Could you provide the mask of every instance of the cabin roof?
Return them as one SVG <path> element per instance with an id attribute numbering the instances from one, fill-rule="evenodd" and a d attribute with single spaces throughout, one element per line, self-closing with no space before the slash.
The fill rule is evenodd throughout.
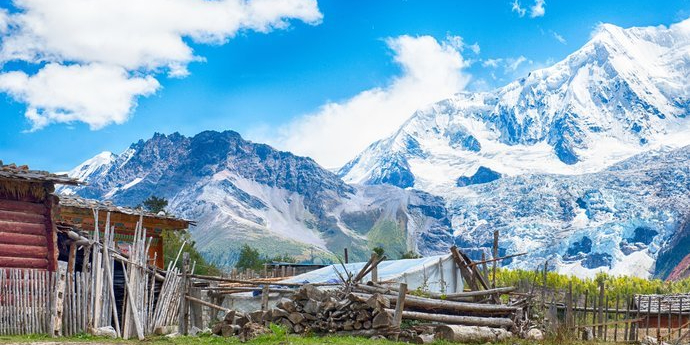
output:
<path id="1" fill-rule="evenodd" d="M 50 182 L 58 184 L 73 185 L 85 184 L 78 180 L 65 175 L 49 173 L 48 171 L 32 170 L 26 165 L 17 166 L 15 163 L 5 165 L 0 159 L 0 180 L 20 181 L 31 182 Z"/>
<path id="2" fill-rule="evenodd" d="M 161 213 L 157 214 L 138 209 L 114 205 L 111 201 L 101 201 L 70 195 L 59 195 L 59 204 L 61 208 L 65 208 L 69 207 L 81 209 L 95 210 L 118 213 L 129 215 L 138 216 L 143 214 L 143 217 L 153 219 L 173 221 L 184 223 L 186 228 L 190 225 L 197 225 L 194 221 L 184 219 Z"/>
<path id="3" fill-rule="evenodd" d="M 654 294 L 650 295 L 636 295 L 635 298 L 636 303 L 640 311 L 644 312 L 648 311 L 652 313 L 659 313 L 678 312 L 680 311 L 685 312 L 690 311 L 690 294 L 669 294 L 663 295 Z"/>

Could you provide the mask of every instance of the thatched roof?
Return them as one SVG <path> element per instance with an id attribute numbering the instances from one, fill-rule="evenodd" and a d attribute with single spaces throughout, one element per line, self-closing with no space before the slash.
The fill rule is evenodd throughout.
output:
<path id="1" fill-rule="evenodd" d="M 101 201 L 74 196 L 60 195 L 59 198 L 59 206 L 62 208 L 70 207 L 82 209 L 97 210 L 101 211 L 119 213 L 129 215 L 138 216 L 142 214 L 142 211 L 145 218 L 149 218 L 187 223 L 189 225 L 196 225 L 192 220 L 187 220 L 162 213 L 157 214 L 137 209 L 115 205 L 111 202 L 107 201 Z"/>
<path id="2" fill-rule="evenodd" d="M 58 184 L 75 185 L 83 184 L 83 183 L 66 175 L 59 175 L 50 173 L 46 171 L 30 170 L 28 166 L 24 165 L 20 166 L 13 164 L 4 165 L 0 159 L 0 180 L 31 182 L 50 182 Z"/>

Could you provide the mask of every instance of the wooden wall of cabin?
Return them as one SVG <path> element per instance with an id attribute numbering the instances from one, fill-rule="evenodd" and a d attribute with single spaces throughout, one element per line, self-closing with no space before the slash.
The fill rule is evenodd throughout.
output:
<path id="1" fill-rule="evenodd" d="M 147 237 L 153 237 L 149 253 L 150 258 L 156 257 L 156 266 L 160 268 L 164 268 L 163 245 L 161 236 L 163 229 L 177 229 L 186 228 L 186 224 L 175 220 L 151 218 L 144 217 L 144 222 L 143 226 L 147 231 Z M 120 242 L 131 244 L 137 222 L 139 221 L 139 216 L 115 212 L 111 212 L 111 225 L 115 227 L 115 239 L 116 245 Z M 65 222 L 71 223 L 83 230 L 92 233 L 95 228 L 93 211 L 90 209 L 64 206 L 60 208 L 60 219 Z M 107 212 L 103 211 L 99 213 L 99 228 L 102 237 L 107 216 Z"/>
<path id="2" fill-rule="evenodd" d="M 54 271 L 57 267 L 57 231 L 54 220 L 56 210 L 57 198 L 52 195 L 53 189 L 52 183 L 29 182 L 10 180 L 0 180 L 0 268 L 44 269 Z"/>

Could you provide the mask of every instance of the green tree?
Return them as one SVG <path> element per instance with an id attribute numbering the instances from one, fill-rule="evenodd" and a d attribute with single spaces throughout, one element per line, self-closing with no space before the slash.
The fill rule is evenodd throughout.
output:
<path id="1" fill-rule="evenodd" d="M 143 207 L 148 211 L 156 214 L 162 211 L 165 212 L 165 209 L 168 205 L 168 201 L 164 198 L 160 198 L 154 195 L 150 195 L 147 199 L 143 201 Z"/>
<path id="2" fill-rule="evenodd" d="M 415 259 L 423 257 L 413 251 L 409 251 L 402 254 L 401 254 L 400 258 L 403 259 Z"/>
<path id="3" fill-rule="evenodd" d="M 263 265 L 266 261 L 261 256 L 257 250 L 253 248 L 246 244 L 244 244 L 241 249 L 238 261 L 235 268 L 242 270 L 247 269 L 252 269 L 258 271 L 262 269 Z"/>
<path id="4" fill-rule="evenodd" d="M 208 275 L 219 275 L 223 272 L 219 268 L 212 264 L 208 263 L 202 255 L 197 250 L 189 232 L 185 230 L 166 230 L 162 232 L 164 256 L 164 260 L 167 270 L 167 265 L 175 260 L 182 244 L 186 241 L 186 242 L 183 252 L 188 252 L 190 255 L 190 262 L 195 263 L 195 274 Z M 177 264 L 178 269 L 182 267 L 181 256 Z"/>
<path id="5" fill-rule="evenodd" d="M 380 257 L 382 257 L 384 255 L 385 251 L 383 247 L 379 246 L 372 248 L 372 251 L 378 255 Z"/>

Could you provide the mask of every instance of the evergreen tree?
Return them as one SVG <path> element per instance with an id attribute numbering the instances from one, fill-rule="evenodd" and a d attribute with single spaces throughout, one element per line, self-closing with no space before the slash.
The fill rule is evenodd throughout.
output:
<path id="1" fill-rule="evenodd" d="M 167 207 L 168 203 L 167 199 L 158 197 L 152 194 L 150 197 L 143 201 L 143 207 L 148 211 L 156 214 L 162 211 L 165 212 L 165 208 Z"/>

